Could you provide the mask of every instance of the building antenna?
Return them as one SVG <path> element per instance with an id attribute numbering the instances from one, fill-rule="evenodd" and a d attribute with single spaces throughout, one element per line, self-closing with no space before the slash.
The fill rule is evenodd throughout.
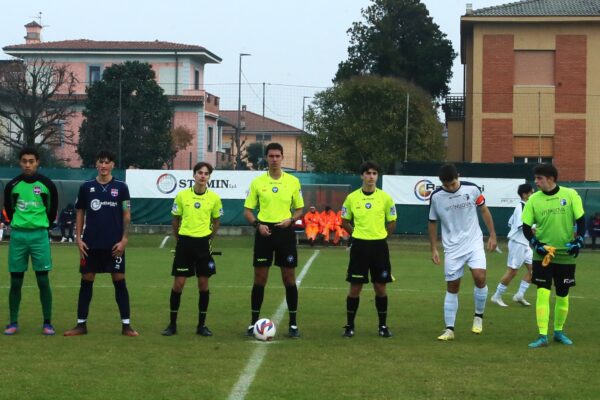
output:
<path id="1" fill-rule="evenodd" d="M 42 12 L 40 11 L 37 16 L 33 16 L 29 18 L 37 19 L 39 24 L 42 28 L 48 27 L 51 25 L 43 25 L 42 22 Z"/>

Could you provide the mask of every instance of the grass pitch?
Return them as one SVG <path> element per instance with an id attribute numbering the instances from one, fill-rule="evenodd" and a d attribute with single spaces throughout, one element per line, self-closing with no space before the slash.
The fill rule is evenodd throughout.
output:
<path id="1" fill-rule="evenodd" d="M 443 343 L 435 341 L 444 326 L 442 309 L 445 289 L 442 267 L 432 265 L 426 239 L 393 238 L 390 245 L 395 283 L 389 285 L 388 323 L 394 335 L 391 339 L 379 339 L 372 287 L 364 287 L 356 323 L 356 336 L 351 339 L 341 338 L 345 314 L 347 252 L 342 248 L 299 248 L 300 268 L 317 249 L 319 253 L 301 284 L 298 321 L 303 337 L 298 340 L 286 339 L 287 311 L 282 321 L 275 342 L 267 345 L 243 337 L 249 319 L 252 237 L 218 237 L 214 246 L 224 254 L 216 259 L 218 273 L 210 281 L 211 298 L 207 323 L 216 335 L 208 339 L 195 335 L 198 296 L 195 279 L 189 279 L 183 295 L 176 337 L 163 337 L 159 334 L 168 322 L 172 241 L 159 250 L 163 236 L 141 235 L 132 237 L 127 252 L 127 281 L 130 293 L 133 325 L 142 335 L 137 338 L 121 337 L 119 317 L 110 276 L 97 275 L 86 336 L 66 338 L 59 334 L 75 325 L 79 279 L 77 250 L 74 245 L 53 245 L 54 271 L 50 274 L 54 297 L 55 338 L 41 336 L 41 311 L 33 272 L 27 272 L 20 315 L 20 332 L 13 337 L 0 337 L 0 356 L 3 366 L 0 376 L 0 398 L 69 399 L 226 399 L 258 346 L 267 346 L 266 355 L 247 391 L 246 399 L 512 399 L 595 399 L 600 398 L 600 349 L 595 334 L 600 332 L 599 308 L 600 254 L 585 250 L 577 261 L 577 286 L 571 290 L 571 309 L 565 330 L 576 344 L 568 347 L 552 343 L 545 349 L 529 350 L 526 345 L 537 336 L 534 308 L 511 303 L 522 273 L 511 283 L 505 301 L 511 305 L 506 310 L 488 302 L 482 336 L 470 333 L 473 310 L 473 283 L 469 275 L 462 281 L 455 342 Z M 285 297 L 278 269 L 272 269 L 261 316 L 271 317 Z M 488 284 L 490 297 L 505 270 L 506 254 L 488 254 Z M 0 274 L 0 315 L 8 318 L 8 273 Z M 0 259 L 5 267 L 8 245 L 1 243 Z M 532 286 L 526 296 L 534 304 L 535 290 Z"/>

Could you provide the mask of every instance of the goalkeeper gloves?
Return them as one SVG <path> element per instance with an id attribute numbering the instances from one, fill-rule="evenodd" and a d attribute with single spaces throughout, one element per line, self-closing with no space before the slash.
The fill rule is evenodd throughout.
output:
<path id="1" fill-rule="evenodd" d="M 540 242 L 534 235 L 530 242 L 534 249 L 539 255 L 543 257 L 547 255 L 548 251 L 545 247 L 545 243 Z"/>
<path id="2" fill-rule="evenodd" d="M 566 244 L 568 254 L 571 255 L 576 258 L 579 254 L 580 249 L 584 247 L 584 241 L 583 237 L 579 236 L 578 235 L 575 239 L 570 242 Z"/>

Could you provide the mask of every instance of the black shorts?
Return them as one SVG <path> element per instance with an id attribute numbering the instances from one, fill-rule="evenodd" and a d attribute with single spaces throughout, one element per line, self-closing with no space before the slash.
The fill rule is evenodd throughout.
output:
<path id="1" fill-rule="evenodd" d="M 575 264 L 561 264 L 551 263 L 547 266 L 543 267 L 540 260 L 534 260 L 532 264 L 532 283 L 536 284 L 539 287 L 550 289 L 552 284 L 553 279 L 555 287 L 571 287 L 576 285 L 575 278 Z"/>
<path id="2" fill-rule="evenodd" d="M 275 266 L 294 268 L 297 266 L 297 257 L 296 238 L 293 226 L 286 228 L 278 228 L 271 224 L 266 224 L 271 230 L 271 235 L 267 237 L 260 235 L 257 228 L 255 235 L 253 258 L 253 266 L 258 267 L 270 267 L 273 263 L 273 253 Z"/>
<path id="3" fill-rule="evenodd" d="M 125 273 L 125 268 L 126 264 L 125 259 L 125 253 L 121 256 L 117 257 L 113 257 L 111 249 L 89 249 L 87 257 L 80 258 L 80 273 L 84 274 L 87 273 Z"/>
<path id="4" fill-rule="evenodd" d="M 346 281 L 353 283 L 369 283 L 368 273 L 370 272 L 372 282 L 383 283 L 388 283 L 393 281 L 388 245 L 386 239 L 376 240 L 369 240 L 353 239 L 350 251 L 350 258 L 347 273 Z"/>
<path id="5" fill-rule="evenodd" d="M 210 252 L 210 241 L 209 236 L 199 238 L 180 235 L 177 242 L 171 275 L 189 277 L 196 275 L 198 277 L 202 276 L 209 277 L 216 273 L 216 266 L 213 258 Z"/>

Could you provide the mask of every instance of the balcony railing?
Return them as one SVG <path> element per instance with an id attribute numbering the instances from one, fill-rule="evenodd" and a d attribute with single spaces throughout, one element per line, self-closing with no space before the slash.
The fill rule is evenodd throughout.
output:
<path id="1" fill-rule="evenodd" d="M 442 106 L 442 110 L 445 112 L 446 121 L 460 121 L 464 120 L 465 116 L 465 100 L 464 96 L 447 96 L 445 102 Z"/>

